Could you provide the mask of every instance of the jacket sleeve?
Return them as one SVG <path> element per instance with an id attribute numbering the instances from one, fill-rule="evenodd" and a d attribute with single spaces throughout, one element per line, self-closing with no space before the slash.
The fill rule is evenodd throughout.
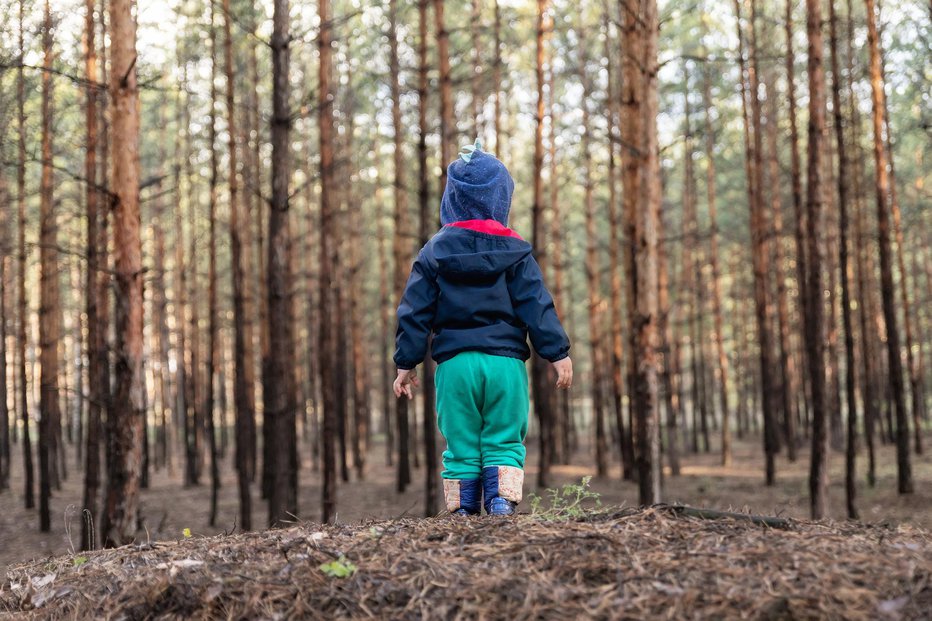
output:
<path id="1" fill-rule="evenodd" d="M 414 263 L 397 311 L 396 350 L 394 356 L 394 361 L 398 369 L 412 369 L 422 362 L 426 355 L 436 309 L 438 293 L 436 278 L 436 268 L 429 255 L 422 249 Z"/>
<path id="2" fill-rule="evenodd" d="M 537 353 L 547 361 L 554 362 L 567 357 L 570 347 L 570 343 L 558 317 L 552 297 L 544 284 L 541 270 L 533 256 L 529 254 L 513 267 L 508 282 L 508 286 L 513 306 L 518 317 L 527 327 L 532 345 Z"/>

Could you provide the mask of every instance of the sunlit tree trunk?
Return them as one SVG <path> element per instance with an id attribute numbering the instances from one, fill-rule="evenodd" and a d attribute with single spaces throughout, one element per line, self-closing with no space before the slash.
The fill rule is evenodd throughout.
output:
<path id="1" fill-rule="evenodd" d="M 271 456 L 271 483 L 269 491 L 269 526 L 294 518 L 298 514 L 297 493 L 297 456 L 294 347 L 291 254 L 292 240 L 289 221 L 289 190 L 291 174 L 290 137 L 291 124 L 289 66 L 290 17 L 288 0 L 274 0 L 272 43 L 272 116 L 271 120 L 272 166 L 266 266 L 269 344 L 269 354 L 263 358 L 263 392 L 265 421 L 272 424 L 268 438 L 275 444 Z M 327 24 L 327 18 L 321 10 L 321 24 Z M 321 46 L 325 42 L 322 27 Z M 329 54 L 329 37 L 326 42 Z"/>
<path id="2" fill-rule="evenodd" d="M 11 229 L 9 206 L 11 202 L 6 179 L 5 171 L 0 170 L 0 205 L 4 205 L 0 213 L 0 491 L 9 488 L 10 470 L 10 428 L 8 400 L 7 329 L 8 316 L 7 311 L 7 293 L 9 289 L 8 277 L 9 271 L 7 258 L 11 255 L 9 233 Z"/>
<path id="3" fill-rule="evenodd" d="M 881 283 L 884 319 L 887 327 L 887 338 L 889 374 L 896 414 L 896 434 L 898 481 L 898 491 L 902 494 L 910 494 L 914 491 L 909 452 L 909 434 L 896 311 L 893 278 L 888 206 L 889 182 L 887 156 L 883 137 L 884 125 L 884 86 L 881 71 L 880 46 L 874 0 L 865 0 L 868 26 L 868 44 L 870 59 L 870 77 L 872 96 L 873 143 L 875 166 L 875 179 Z"/>
<path id="4" fill-rule="evenodd" d="M 138 93 L 136 78 L 136 30 L 132 0 L 110 0 L 112 80 L 110 84 L 112 131 L 112 188 L 115 204 L 112 211 L 115 255 L 116 304 L 115 309 L 115 367 L 114 392 L 108 415 L 108 442 L 110 446 L 106 507 L 102 531 L 105 546 L 124 545 L 133 539 L 138 522 L 139 502 L 139 483 L 142 461 L 142 433 L 146 402 L 143 366 L 143 276 L 140 235 L 138 138 L 139 134 Z"/>

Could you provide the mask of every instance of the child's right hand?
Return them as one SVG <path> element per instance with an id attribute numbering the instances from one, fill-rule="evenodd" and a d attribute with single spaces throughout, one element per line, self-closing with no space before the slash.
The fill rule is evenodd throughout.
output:
<path id="1" fill-rule="evenodd" d="M 398 369 L 396 379 L 393 384 L 393 390 L 396 398 L 400 398 L 402 395 L 406 395 L 410 401 L 413 397 L 413 389 L 420 385 L 415 370 Z"/>
<path id="2" fill-rule="evenodd" d="M 556 384 L 557 388 L 568 389 L 571 387 L 573 378 L 573 370 L 571 358 L 567 357 L 552 363 L 552 364 L 558 375 Z"/>

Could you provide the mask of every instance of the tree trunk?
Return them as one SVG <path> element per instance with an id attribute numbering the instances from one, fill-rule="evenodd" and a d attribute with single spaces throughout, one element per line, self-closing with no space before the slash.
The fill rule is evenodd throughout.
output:
<path id="1" fill-rule="evenodd" d="M 798 381 L 792 353 L 789 306 L 786 284 L 782 202 L 780 192 L 770 192 L 770 210 L 772 217 L 774 276 L 776 281 L 777 303 L 777 323 L 780 365 L 782 380 L 781 390 L 783 418 L 783 433 L 787 448 L 787 457 L 790 462 L 795 462 L 797 457 L 796 428 L 796 398 Z M 777 141 L 779 120 L 778 115 L 774 71 L 767 71 L 765 85 L 767 95 L 766 130 L 768 171 L 769 182 L 764 187 L 778 188 L 780 183 L 779 146 Z"/>
<path id="2" fill-rule="evenodd" d="M 745 167 L 748 189 L 754 282 L 754 293 L 759 349 L 759 359 L 761 386 L 761 400 L 764 424 L 765 481 L 768 486 L 775 484 L 775 455 L 778 449 L 775 425 L 774 398 L 775 388 L 772 376 L 773 362 L 773 347 L 770 323 L 770 306 L 768 291 L 770 273 L 769 266 L 769 255 L 766 242 L 767 226 L 760 196 L 761 190 L 761 150 L 762 140 L 760 124 L 761 116 L 756 62 L 757 56 L 755 36 L 756 0 L 751 0 L 751 65 L 748 69 L 748 82 L 743 79 L 745 68 L 740 4 L 739 0 L 735 0 L 735 8 L 738 19 L 739 61 L 742 77 L 741 89 L 746 153 Z M 751 104 L 751 120 L 747 117 L 747 98 Z M 753 121 L 753 140 L 750 125 Z M 751 89 L 748 95 L 748 83 Z"/>
<path id="3" fill-rule="evenodd" d="M 42 77 L 41 136 L 40 221 L 40 300 L 39 319 L 40 363 L 40 411 L 39 444 L 40 491 L 39 504 L 40 532 L 49 532 L 51 528 L 50 501 L 54 464 L 55 426 L 60 419 L 59 369 L 58 346 L 60 337 L 59 312 L 59 281 L 57 247 L 57 220 L 53 194 L 52 99 L 52 69 L 53 57 L 52 20 L 50 2 L 46 0 L 44 6 L 43 43 L 44 57 Z"/>
<path id="4" fill-rule="evenodd" d="M 602 336 L 601 324 L 602 320 L 601 311 L 602 299 L 600 282 L 601 278 L 601 267 L 598 255 L 598 244 L 592 170 L 589 100 L 590 96 L 590 85 L 587 73 L 587 64 L 588 60 L 584 45 L 581 41 L 579 47 L 578 70 L 579 78 L 583 89 L 580 103 L 582 110 L 581 139 L 585 213 L 585 224 L 587 240 L 585 263 L 586 267 L 588 298 L 588 320 L 591 360 L 591 368 L 590 385 L 595 436 L 594 441 L 596 468 L 597 477 L 602 478 L 608 476 L 608 446 L 606 438 L 602 392 L 602 379 L 604 363 L 601 356 Z M 581 23 L 578 31 L 583 32 Z"/>
<path id="5" fill-rule="evenodd" d="M 333 150 L 332 139 L 334 124 L 331 84 L 331 45 L 330 0 L 324 0 L 320 5 L 321 30 L 319 40 L 320 65 L 318 90 L 321 194 L 320 199 L 320 290 L 319 307 L 320 327 L 319 346 L 323 416 L 322 443 L 322 522 L 332 522 L 336 514 L 336 494 L 337 460 L 335 443 L 337 431 L 337 382 L 342 381 L 333 362 L 336 351 L 338 335 L 335 331 L 336 323 L 332 315 L 337 304 L 333 283 L 334 229 L 336 215 L 332 198 L 333 188 Z"/>
<path id="6" fill-rule="evenodd" d="M 895 293 L 893 281 L 889 217 L 887 205 L 889 182 L 887 167 L 887 156 L 883 138 L 884 120 L 884 85 L 881 73 L 880 45 L 877 27 L 874 0 L 865 0 L 867 10 L 868 40 L 870 59 L 870 76 L 872 95 L 873 142 L 875 166 L 875 182 L 880 260 L 881 286 L 884 319 L 887 327 L 887 337 L 889 376 L 896 413 L 896 433 L 898 480 L 898 491 L 902 494 L 910 494 L 914 492 L 909 452 L 909 434 L 899 341 L 899 335 L 895 304 Z"/>
<path id="7" fill-rule="evenodd" d="M 391 0 L 389 6 L 389 31 L 393 140 L 393 159 L 394 165 L 393 198 L 395 209 L 395 230 L 393 248 L 395 269 L 394 276 L 395 301 L 400 301 L 406 282 L 411 261 L 408 239 L 409 230 L 403 147 L 404 130 L 402 126 L 397 39 L 397 0 Z M 398 462 L 396 474 L 396 489 L 398 493 L 404 492 L 411 480 L 411 470 L 409 448 L 409 403 L 406 397 L 396 399 L 396 427 L 398 447 Z M 446 33 L 442 24 L 442 1 L 437 16 L 438 44 L 446 45 Z M 441 58 L 441 76 L 442 88 L 449 88 L 449 65 L 445 72 Z M 444 148 L 446 126 L 441 127 L 441 168 L 446 164 Z M 441 102 L 445 102 L 445 95 L 441 92 Z M 445 183 L 445 173 L 441 180 Z M 439 8 L 435 2 L 435 11 Z"/>
<path id="8" fill-rule="evenodd" d="M 850 519 L 859 519 L 856 503 L 856 463 L 857 415 L 854 331 L 852 322 L 850 289 L 851 269 L 848 240 L 849 162 L 844 133 L 845 120 L 842 112 L 841 93 L 842 76 L 839 69 L 838 52 L 837 18 L 834 0 L 829 1 L 830 22 L 830 38 L 832 85 L 832 101 L 835 135 L 839 162 L 837 175 L 839 218 L 839 263 L 841 270 L 842 300 L 842 315 L 844 327 L 846 380 L 847 431 L 845 481 L 847 514 Z"/>
<path id="9" fill-rule="evenodd" d="M 213 3 L 211 4 L 209 34 L 211 52 L 210 57 L 210 95 L 208 133 L 209 165 L 209 199 L 208 211 L 209 227 L 208 250 L 209 255 L 208 268 L 208 344 L 204 407 L 205 423 L 210 460 L 211 474 L 211 491 L 209 517 L 208 521 L 210 526 L 214 526 L 216 522 L 219 481 L 218 452 L 215 421 L 217 414 L 215 390 L 217 376 L 219 351 L 219 334 L 217 300 L 217 193 L 219 160 L 216 143 L 216 119 L 217 93 L 216 88 L 217 42 Z"/>
<path id="10" fill-rule="evenodd" d="M 801 162 L 799 153 L 795 77 L 795 54 L 793 46 L 793 0 L 786 0 L 784 27 L 786 35 L 786 53 L 785 60 L 787 79 L 788 116 L 790 127 L 791 178 L 791 192 L 795 225 L 794 233 L 796 256 L 796 277 L 800 311 L 803 317 L 807 316 L 808 294 L 806 279 L 807 275 L 805 242 L 806 234 L 806 217 L 802 201 Z M 806 357 L 802 356 L 801 375 L 803 379 L 801 389 L 808 411 L 807 382 L 809 371 Z M 795 420 L 791 420 L 794 429 L 786 429 L 788 444 L 795 436 Z M 795 460 L 796 447 L 795 443 L 788 449 Z"/>
<path id="11" fill-rule="evenodd" d="M 272 153 L 271 196 L 269 211 L 266 268 L 268 317 L 269 351 L 263 360 L 263 393 L 265 422 L 270 425 L 269 439 L 275 448 L 271 452 L 268 524 L 272 526 L 294 518 L 298 514 L 297 493 L 297 456 L 294 347 L 291 254 L 292 240 L 289 223 L 290 150 L 291 111 L 289 107 L 289 51 L 290 29 L 289 0 L 275 0 L 271 41 L 273 74 L 271 133 Z M 321 10 L 321 24 L 326 25 L 328 17 Z M 321 49 L 325 43 L 322 28 Z M 329 36 L 325 41 L 329 55 Z"/>
<path id="12" fill-rule="evenodd" d="M 8 405 L 8 393 L 7 340 L 7 306 L 8 276 L 9 272 L 7 259 L 11 254 L 9 243 L 9 233 L 11 229 L 8 206 L 11 202 L 4 171 L 0 171 L 0 203 L 4 206 L 0 215 L 0 491 L 4 490 L 9 488 L 10 473 L 10 425 Z"/>
<path id="13" fill-rule="evenodd" d="M 386 435 L 385 446 L 385 464 L 390 467 L 394 466 L 394 425 L 392 419 L 392 408 L 395 400 L 392 393 L 391 360 L 390 348 L 394 341 L 390 326 L 392 321 L 391 286 L 389 273 L 390 265 L 389 261 L 388 238 L 385 223 L 391 217 L 382 195 L 381 166 L 376 165 L 375 200 L 377 212 L 377 227 L 379 274 L 379 295 L 380 347 L 381 383 L 379 392 L 382 396 L 382 413 L 381 426 Z M 372 151 L 377 154 L 382 151 L 377 139 Z M 376 131 L 376 137 L 380 134 Z M 426 143 L 424 147 L 426 154 Z"/>
<path id="14" fill-rule="evenodd" d="M 823 50 L 820 0 L 807 0 L 808 69 L 809 81 L 809 109 L 807 191 L 807 279 L 809 303 L 805 317 L 806 346 L 813 416 L 812 439 L 809 486 L 811 515 L 813 519 L 822 519 L 826 514 L 828 471 L 828 443 L 829 401 L 826 391 L 824 316 L 821 246 L 824 196 L 823 181 L 823 153 L 825 136 L 825 79 L 822 58 Z"/>
<path id="15" fill-rule="evenodd" d="M 237 162 L 235 91 L 231 9 L 230 0 L 223 0 L 224 26 L 224 62 L 226 78 L 226 102 L 229 161 L 229 205 L 230 219 L 229 226 L 231 247 L 234 333 L 234 396 L 236 441 L 235 454 L 240 506 L 240 525 L 243 530 L 251 530 L 251 496 L 248 458 L 250 437 L 253 431 L 255 416 L 254 372 L 250 293 L 246 276 L 251 273 L 248 245 L 244 250 L 241 228 L 250 226 L 248 214 L 241 214 Z"/>
<path id="16" fill-rule="evenodd" d="M 146 400 L 143 367 L 143 279 L 140 233 L 138 137 L 139 133 L 138 94 L 136 79 L 136 31 L 132 0 L 110 0 L 110 13 L 113 79 L 110 83 L 113 152 L 112 191 L 114 196 L 113 221 L 117 296 L 115 310 L 115 371 L 114 394 L 108 414 L 108 442 L 110 446 L 106 508 L 103 527 L 104 543 L 107 547 L 125 544 L 133 540 L 138 522 L 139 500 L 139 481 L 142 463 L 142 434 Z"/>
<path id="17" fill-rule="evenodd" d="M 25 0 L 20 0 L 18 16 L 18 33 L 19 65 L 17 75 L 18 159 L 17 170 L 18 242 L 18 291 L 18 332 L 17 336 L 19 391 L 19 408 L 22 424 L 22 447 L 24 467 L 24 507 L 31 510 L 35 505 L 35 489 L 33 456 L 31 444 L 26 359 L 28 319 L 27 312 L 26 281 L 25 277 L 27 256 L 25 239 L 26 215 L 25 209 L 26 133 L 24 60 L 25 51 L 24 36 L 24 8 Z"/>
<path id="18" fill-rule="evenodd" d="M 445 26 L 444 10 L 445 0 L 433 0 L 437 46 L 437 59 L 439 67 L 440 97 L 440 163 L 440 187 L 442 192 L 446 185 L 446 168 L 454 156 L 454 143 L 456 136 L 456 126 L 454 115 L 449 45 L 449 33 Z M 396 80 L 398 72 L 396 58 L 394 75 Z M 393 37 L 393 43 L 397 57 L 397 43 Z M 393 96 L 393 102 L 398 99 Z"/>
<path id="19" fill-rule="evenodd" d="M 729 403 L 729 379 L 728 361 L 724 346 L 718 238 L 715 155 L 714 150 L 716 138 L 711 116 L 712 105 L 711 96 L 711 83 L 708 64 L 703 71 L 703 102 L 705 126 L 705 146 L 707 162 L 706 175 L 708 211 L 710 234 L 710 251 L 709 260 L 712 272 L 713 338 L 716 350 L 719 379 L 719 398 L 722 411 L 721 432 L 721 462 L 723 466 L 730 466 L 732 458 L 731 449 L 731 411 Z"/>
<path id="20" fill-rule="evenodd" d="M 631 439 L 631 427 L 624 424 L 624 355 L 623 336 L 621 252 L 622 246 L 620 216 L 616 185 L 617 178 L 616 165 L 616 145 L 619 138 L 616 131 L 616 119 L 618 111 L 618 90 L 614 87 L 613 54 L 610 48 L 611 41 L 608 23 L 611 21 L 606 11 L 606 51 L 608 86 L 607 84 L 608 99 L 606 110 L 608 126 L 608 178 L 609 191 L 608 214 L 609 238 L 610 304 L 612 404 L 614 409 L 622 467 L 622 475 L 625 480 L 632 480 L 634 476 L 634 458 Z M 552 184 L 556 187 L 556 176 L 552 175 Z M 562 257 L 562 251 L 554 251 L 558 257 Z M 668 346 L 673 344 L 667 340 Z"/>
<path id="21" fill-rule="evenodd" d="M 544 97 L 545 36 L 547 27 L 546 16 L 548 0 L 537 0 L 536 37 L 536 69 L 537 99 L 535 122 L 535 135 L 533 163 L 532 244 L 534 255 L 541 269 L 545 274 L 548 268 L 544 230 L 544 215 L 542 171 L 543 165 L 543 132 L 545 105 Z M 533 352 L 531 366 L 531 380 L 534 406 L 539 422 L 539 451 L 538 488 L 549 487 L 550 477 L 550 468 L 553 462 L 553 391 L 549 383 L 547 364 L 539 355 Z"/>
<path id="22" fill-rule="evenodd" d="M 680 378 L 679 365 L 679 353 L 672 327 L 676 322 L 670 318 L 671 312 L 669 297 L 669 287 L 671 271 L 667 256 L 667 245 L 661 241 L 658 245 L 658 329 L 661 340 L 660 351 L 663 357 L 662 378 L 667 417 L 666 452 L 672 476 L 679 476 L 681 472 L 679 453 L 679 425 L 681 404 L 679 382 Z M 666 211 L 663 211 L 659 221 L 660 231 L 667 231 Z"/>
<path id="23" fill-rule="evenodd" d="M 494 46 L 493 81 L 494 115 L 495 157 L 501 159 L 501 72 L 503 63 L 501 53 L 501 12 L 498 0 L 493 0 L 494 4 Z"/>
<path id="24" fill-rule="evenodd" d="M 661 201 L 656 119 L 658 101 L 657 80 L 657 51 L 659 27 L 656 0 L 639 0 L 636 11 L 623 6 L 624 20 L 623 63 L 622 124 L 623 163 L 625 212 L 633 223 L 633 236 L 629 238 L 633 252 L 633 269 L 630 273 L 634 294 L 631 317 L 633 373 L 632 377 L 636 444 L 636 462 L 639 486 L 639 501 L 642 506 L 660 501 L 660 477 L 659 438 L 657 420 L 657 363 L 656 358 L 658 301 L 657 256 L 659 207 Z"/>
<path id="25" fill-rule="evenodd" d="M 884 113 L 885 145 L 889 166 L 890 205 L 891 209 L 898 267 L 900 272 L 900 291 L 903 302 L 904 333 L 907 357 L 907 372 L 909 377 L 915 453 L 919 455 L 923 453 L 920 421 L 926 418 L 923 378 L 923 339 L 915 336 L 916 332 L 908 290 L 909 274 L 906 269 L 904 254 L 904 239 L 901 224 L 901 211 L 899 205 L 889 111 L 885 91 L 881 89 Z M 881 66 L 881 82 L 885 85 L 885 67 L 882 48 L 878 44 Z"/>
<path id="26" fill-rule="evenodd" d="M 428 29 L 426 1 L 420 1 L 418 5 L 419 20 L 418 69 L 418 199 L 420 218 L 420 241 L 422 245 L 426 244 L 434 230 L 434 224 L 436 217 L 432 212 L 429 197 L 429 178 L 427 156 L 428 67 L 427 46 Z M 424 416 L 425 484 L 425 516 L 430 517 L 439 513 L 441 507 L 439 488 L 436 437 L 437 437 L 434 398 L 433 370 L 431 362 L 428 358 L 423 366 Z M 393 32 L 392 45 L 392 57 L 396 70 L 393 87 L 397 84 L 397 44 Z M 400 116 L 392 122 L 397 121 L 396 129 L 400 127 Z M 478 59 L 478 42 L 475 43 L 475 54 Z M 399 151 L 400 143 L 396 143 L 396 155 Z M 478 0 L 474 0 L 474 6 L 478 8 Z M 447 165 L 445 159 L 441 165 Z M 441 117 L 445 110 L 441 109 Z M 474 102 L 476 96 L 474 89 Z"/>

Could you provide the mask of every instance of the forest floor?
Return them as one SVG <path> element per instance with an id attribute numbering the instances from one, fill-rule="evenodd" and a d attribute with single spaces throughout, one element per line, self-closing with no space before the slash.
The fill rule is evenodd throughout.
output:
<path id="1" fill-rule="evenodd" d="M 546 513 L 506 518 L 407 518 L 330 526 L 308 523 L 285 529 L 147 543 L 11 567 L 0 587 L 0 618 L 84 619 L 88 618 L 149 619 L 332 619 L 463 619 L 486 618 L 531 619 L 643 619 L 666 618 L 715 619 L 928 619 L 932 606 L 932 535 L 910 525 L 898 526 L 788 520 L 778 529 L 736 518 L 714 519 L 683 517 L 664 507 L 561 514 Z"/>
<path id="2" fill-rule="evenodd" d="M 722 468 L 718 454 L 684 455 L 681 477 L 664 477 L 664 502 L 798 518 L 808 518 L 808 449 L 801 449 L 797 462 L 789 463 L 783 455 L 777 461 L 777 484 L 771 488 L 764 487 L 760 440 L 735 441 L 733 466 Z M 0 569 L 15 563 L 73 553 L 80 543 L 81 522 L 78 510 L 82 495 L 82 476 L 69 449 L 69 477 L 52 497 L 52 532 L 39 533 L 37 512 L 23 509 L 21 459 L 17 445 L 14 451 L 12 490 L 0 492 Z M 205 474 L 199 487 L 185 488 L 181 481 L 181 467 L 153 472 L 150 488 L 142 492 L 144 531 L 138 540 L 146 542 L 178 540 L 186 528 L 196 537 L 237 531 L 238 500 L 231 449 L 223 463 L 217 527 L 208 527 L 210 478 Z M 881 444 L 877 456 L 877 485 L 869 489 L 864 480 L 866 457 L 863 449 L 858 457 L 858 505 L 863 523 L 909 524 L 932 532 L 932 448 L 912 457 L 916 493 L 905 497 L 896 493 L 895 447 Z M 413 470 L 414 483 L 401 495 L 394 490 L 394 468 L 385 466 L 384 444 L 373 442 L 366 478 L 341 484 L 338 491 L 338 524 L 353 524 L 365 520 L 382 520 L 423 516 L 423 468 Z M 615 463 L 608 478 L 592 479 L 591 487 L 605 506 L 630 507 L 637 505 L 637 484 L 620 480 L 620 467 Z M 320 519 L 319 473 L 313 472 L 305 458 L 300 478 L 299 520 L 311 522 Z M 831 452 L 829 518 L 845 520 L 843 453 Z M 552 479 L 555 485 L 578 483 L 582 477 L 594 474 L 593 459 L 585 447 L 576 453 L 570 465 L 555 466 Z M 526 496 L 536 490 L 536 443 L 532 438 L 529 443 Z M 267 522 L 267 508 L 253 488 L 253 525 L 261 529 Z M 932 447 L 932 434 L 926 434 L 925 447 Z M 527 501 L 518 510 L 528 512 Z"/>

